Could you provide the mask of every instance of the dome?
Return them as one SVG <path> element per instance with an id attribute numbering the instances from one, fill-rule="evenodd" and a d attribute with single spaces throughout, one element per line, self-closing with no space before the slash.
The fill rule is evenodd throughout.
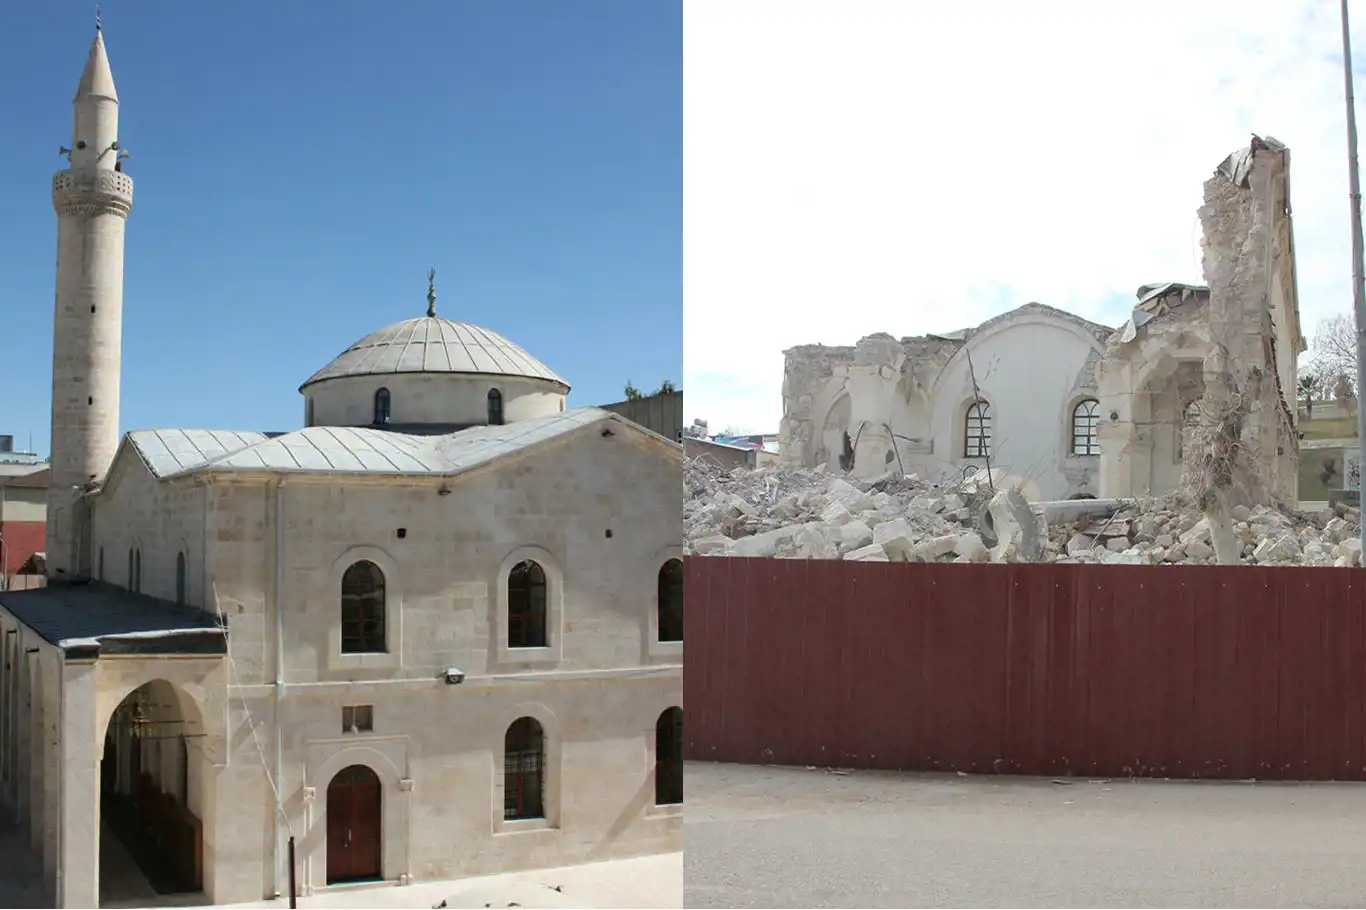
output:
<path id="1" fill-rule="evenodd" d="M 515 344 L 497 333 L 478 326 L 430 315 L 398 322 L 367 335 L 349 347 L 305 382 L 300 389 L 325 380 L 350 377 L 416 373 L 462 374 L 523 377 L 558 383 L 568 392 L 569 385 L 548 367 Z"/>

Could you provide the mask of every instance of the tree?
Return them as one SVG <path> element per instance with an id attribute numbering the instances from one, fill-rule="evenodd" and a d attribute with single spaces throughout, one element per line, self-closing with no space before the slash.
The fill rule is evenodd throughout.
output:
<path id="1" fill-rule="evenodd" d="M 677 391 L 674 382 L 666 379 L 661 384 L 654 394 L 671 394 Z"/>
<path id="2" fill-rule="evenodd" d="M 1336 390 L 1340 378 L 1345 376 L 1354 390 L 1357 367 L 1357 343 L 1355 327 L 1351 318 L 1346 315 L 1341 314 L 1321 319 L 1312 340 L 1310 361 L 1308 369 L 1317 377 L 1320 396 L 1330 390 Z"/>
<path id="3" fill-rule="evenodd" d="M 1315 399 L 1322 396 L 1321 387 L 1321 379 L 1313 369 L 1309 368 L 1303 371 L 1298 379 L 1297 396 L 1305 401 L 1306 420 L 1313 420 L 1313 410 Z"/>
<path id="4" fill-rule="evenodd" d="M 628 379 L 624 389 L 625 398 L 628 400 L 637 400 L 646 396 Z"/>

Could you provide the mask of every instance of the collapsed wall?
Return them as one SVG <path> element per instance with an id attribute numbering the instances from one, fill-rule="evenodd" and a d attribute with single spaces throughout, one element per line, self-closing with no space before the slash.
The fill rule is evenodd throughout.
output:
<path id="1" fill-rule="evenodd" d="M 869 480 L 850 479 L 823 469 L 762 468 L 725 470 L 701 457 L 684 463 L 684 551 L 695 555 L 957 563 L 1032 562 L 1121 564 L 1214 564 L 1210 524 L 1189 501 L 1175 495 L 1163 498 L 1028 504 L 1018 491 L 984 470 L 952 483 L 941 484 L 893 473 Z M 1360 566 L 1359 510 L 1342 506 L 1319 513 L 1301 513 L 1273 507 L 1237 505 L 1232 510 L 1233 529 L 1242 564 L 1272 565 Z"/>

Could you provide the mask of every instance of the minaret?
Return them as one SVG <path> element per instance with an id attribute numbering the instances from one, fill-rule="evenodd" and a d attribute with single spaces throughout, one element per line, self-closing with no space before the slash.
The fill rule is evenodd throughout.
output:
<path id="1" fill-rule="evenodd" d="M 132 204 L 133 182 L 121 169 L 118 136 L 119 103 L 97 14 L 96 31 L 74 99 L 74 123 L 71 149 L 62 148 L 70 167 L 53 175 L 53 205 L 59 220 L 53 346 L 51 477 L 48 495 L 46 557 L 48 578 L 62 580 L 89 577 L 88 514 L 81 494 L 93 482 L 103 481 L 119 443 L 119 409 L 125 225 Z"/>

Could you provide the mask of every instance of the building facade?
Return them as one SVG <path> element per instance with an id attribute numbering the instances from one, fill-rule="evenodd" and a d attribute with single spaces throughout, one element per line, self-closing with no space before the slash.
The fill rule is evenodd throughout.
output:
<path id="1" fill-rule="evenodd" d="M 25 827 L 58 907 L 94 907 L 129 896 L 101 892 L 102 825 L 159 891 L 203 891 L 211 903 L 250 901 L 287 892 L 291 838 L 301 894 L 363 882 L 406 883 L 681 850 L 682 602 L 680 446 L 609 411 L 565 408 L 568 383 L 495 331 L 438 317 L 432 281 L 425 314 L 366 335 L 303 384 L 305 428 L 286 434 L 188 429 L 139 430 L 117 437 L 117 336 L 106 322 L 76 320 L 121 305 L 121 230 L 103 202 L 68 206 L 69 186 L 131 195 L 131 186 L 97 173 L 105 159 L 72 152 L 72 179 L 55 187 L 61 234 L 54 364 L 53 464 L 48 500 L 70 518 L 48 526 L 49 586 L 0 594 L 0 801 Z M 102 36 L 96 35 L 77 96 L 76 145 L 113 147 L 116 99 Z M 99 368 L 79 377 L 78 362 Z"/>

